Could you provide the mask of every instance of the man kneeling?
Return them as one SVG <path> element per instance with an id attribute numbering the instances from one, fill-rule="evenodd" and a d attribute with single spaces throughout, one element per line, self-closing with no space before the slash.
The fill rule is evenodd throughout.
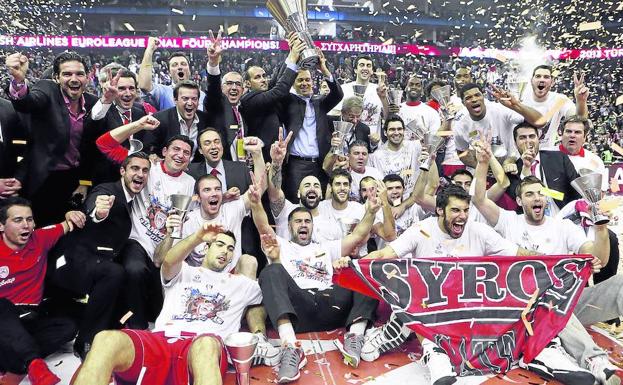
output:
<path id="1" fill-rule="evenodd" d="M 161 268 L 161 277 L 165 292 L 164 306 L 156 322 L 154 332 L 139 330 L 104 331 L 97 334 L 84 363 L 75 376 L 75 385 L 108 385 L 113 372 L 118 384 L 183 385 L 191 383 L 197 385 L 220 384 L 227 365 L 227 356 L 221 338 L 239 331 L 242 316 L 247 306 L 260 304 L 262 296 L 258 282 L 246 277 L 222 272 L 232 259 L 236 241 L 235 236 L 230 232 L 224 232 L 221 225 L 206 223 L 192 235 L 179 242 L 167 253 Z M 183 262 L 187 255 L 201 242 L 206 242 L 207 251 L 201 267 L 192 267 Z M 263 317 L 257 317 L 253 322 L 264 323 Z M 254 331 L 256 325 L 248 325 Z"/>

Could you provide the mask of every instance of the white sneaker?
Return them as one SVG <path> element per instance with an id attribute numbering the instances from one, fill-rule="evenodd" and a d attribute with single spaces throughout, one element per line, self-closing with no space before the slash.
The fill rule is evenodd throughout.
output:
<path id="1" fill-rule="evenodd" d="M 580 367 L 577 363 L 565 350 L 562 346 L 558 337 L 555 337 L 542 352 L 529 363 L 525 363 L 522 357 L 519 361 L 519 366 L 523 368 L 534 372 L 548 379 L 554 379 L 566 385 L 593 385 L 595 381 L 595 377 L 587 370 Z"/>
<path id="2" fill-rule="evenodd" d="M 615 372 L 619 369 L 609 362 L 607 355 L 600 355 L 587 359 L 588 368 L 595 377 L 598 384 L 605 385 L 621 385 L 621 380 Z"/>
<path id="3" fill-rule="evenodd" d="M 404 326 L 392 313 L 388 322 L 381 327 L 375 328 L 371 328 L 366 332 L 364 344 L 362 348 L 360 357 L 365 361 L 370 362 L 375 361 L 382 354 L 403 344 L 411 333 L 410 329 Z"/>
<path id="4" fill-rule="evenodd" d="M 280 347 L 276 347 L 271 344 L 268 340 L 266 336 L 260 333 L 257 333 L 259 340 L 255 350 L 253 359 L 252 366 L 262 365 L 269 366 L 275 366 L 279 364 L 282 355 L 282 351 Z"/>
<path id="5" fill-rule="evenodd" d="M 423 354 L 421 361 L 425 365 L 427 366 L 430 372 L 431 382 L 432 385 L 449 385 L 455 383 L 457 375 L 446 352 L 429 340 L 422 340 Z"/>

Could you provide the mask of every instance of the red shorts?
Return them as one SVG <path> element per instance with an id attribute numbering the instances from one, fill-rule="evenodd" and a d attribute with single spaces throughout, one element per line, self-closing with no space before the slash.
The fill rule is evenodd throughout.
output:
<path id="1" fill-rule="evenodd" d="M 227 354 L 220 337 L 210 334 L 203 334 L 199 336 L 191 335 L 174 338 L 165 337 L 163 332 L 152 333 L 148 331 L 124 329 L 120 330 L 130 337 L 133 343 L 135 352 L 135 360 L 131 367 L 126 371 L 114 374 L 117 384 L 122 385 L 128 384 L 145 385 L 189 385 L 189 368 L 188 353 L 192 343 L 196 338 L 205 336 L 217 339 L 221 345 L 220 363 L 221 377 L 227 371 Z M 139 378 L 144 369 L 143 378 Z"/>

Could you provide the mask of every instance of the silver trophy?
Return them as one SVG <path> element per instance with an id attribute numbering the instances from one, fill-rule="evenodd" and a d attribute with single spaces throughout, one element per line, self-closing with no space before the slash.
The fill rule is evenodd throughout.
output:
<path id="1" fill-rule="evenodd" d="M 516 99 L 521 100 L 521 97 L 526 86 L 528 82 L 517 79 L 505 82 L 506 88 L 510 94 L 514 96 Z"/>
<path id="2" fill-rule="evenodd" d="M 231 334 L 224 339 L 224 344 L 231 360 L 233 363 L 236 371 L 237 383 L 239 385 L 249 385 L 250 381 L 249 374 L 255 350 L 259 340 L 257 336 L 251 333 L 245 332 L 239 332 Z"/>
<path id="3" fill-rule="evenodd" d="M 360 220 L 355 218 L 341 218 L 339 219 L 340 225 L 340 227 L 342 231 L 342 236 L 345 237 L 349 235 L 354 231 L 355 227 L 359 224 Z"/>
<path id="4" fill-rule="evenodd" d="M 424 119 L 421 115 L 419 120 L 417 117 L 406 125 L 406 128 L 412 133 L 415 140 L 421 141 L 424 137 L 430 131 L 425 127 Z"/>
<path id="5" fill-rule="evenodd" d="M 402 102 L 403 90 L 399 89 L 390 89 L 388 92 L 388 100 L 389 104 L 391 104 L 399 106 Z"/>
<path id="6" fill-rule="evenodd" d="M 591 211 L 590 213 L 593 224 L 598 225 L 603 225 L 609 223 L 609 219 L 607 216 L 597 213 L 596 205 L 601 199 L 602 174 L 597 173 L 593 173 L 577 178 L 571 182 L 571 186 L 589 203 Z"/>
<path id="7" fill-rule="evenodd" d="M 129 140 L 129 144 L 130 146 L 128 151 L 128 155 L 131 155 L 135 153 L 140 152 L 143 148 L 143 144 L 140 140 L 131 138 Z"/>
<path id="8" fill-rule="evenodd" d="M 367 87 L 367 85 L 365 85 L 353 84 L 353 91 L 354 95 L 362 98 L 364 97 Z"/>
<path id="9" fill-rule="evenodd" d="M 493 155 L 497 158 L 502 158 L 506 156 L 507 155 L 507 151 L 499 136 L 493 136 L 491 140 L 491 150 Z"/>
<path id="10" fill-rule="evenodd" d="M 450 112 L 450 104 L 451 88 L 449 84 L 445 86 L 436 88 L 431 91 L 431 96 L 438 102 L 440 106 L 440 110 L 443 117 L 446 120 L 454 119 L 455 114 Z"/>
<path id="11" fill-rule="evenodd" d="M 352 132 L 354 128 L 354 124 L 349 122 L 343 121 L 334 121 L 334 132 L 337 133 L 340 140 L 340 145 L 331 149 L 332 153 L 336 155 L 342 156 L 346 156 L 347 152 L 345 151 L 345 147 L 346 139 Z"/>
<path id="12" fill-rule="evenodd" d="M 182 228 L 185 216 L 187 212 L 189 206 L 192 200 L 192 196 L 189 196 L 181 194 L 173 194 L 170 196 L 173 213 L 180 215 L 182 224 L 177 228 L 172 231 L 171 238 L 176 239 L 182 239 Z"/>
<path id="13" fill-rule="evenodd" d="M 308 46 L 301 52 L 298 64 L 301 68 L 310 70 L 317 67 L 319 63 L 319 57 L 315 47 L 314 43 L 308 30 L 307 9 L 307 0 L 267 0 L 266 5 L 270 13 L 286 32 L 287 34 L 292 33 L 296 33 L 299 38 Z"/>
<path id="14" fill-rule="evenodd" d="M 427 159 L 420 163 L 420 170 L 429 171 L 431 166 L 433 162 L 432 158 L 432 154 L 436 154 L 439 149 L 444 145 L 445 141 L 443 137 L 433 134 L 429 133 L 425 134 L 422 142 L 422 146 L 423 150 L 426 150 L 429 155 Z"/>

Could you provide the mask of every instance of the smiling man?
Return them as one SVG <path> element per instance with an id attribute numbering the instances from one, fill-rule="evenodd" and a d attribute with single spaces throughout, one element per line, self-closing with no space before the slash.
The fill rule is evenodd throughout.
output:
<path id="1" fill-rule="evenodd" d="M 417 75 L 412 74 L 409 79 L 405 88 L 406 101 L 400 105 L 400 109 L 399 114 L 404 121 L 405 125 L 409 125 L 410 123 L 415 121 L 417 125 L 424 128 L 426 132 L 437 132 L 441 126 L 441 122 L 439 114 L 435 109 L 422 102 L 423 96 L 423 88 L 422 81 Z M 416 138 L 410 130 L 407 134 L 407 140 L 413 140 Z"/>

